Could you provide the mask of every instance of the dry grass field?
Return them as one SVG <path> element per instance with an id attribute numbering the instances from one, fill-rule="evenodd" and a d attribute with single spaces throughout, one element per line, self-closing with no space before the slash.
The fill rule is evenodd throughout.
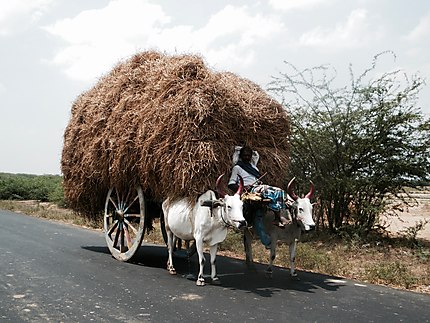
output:
<path id="1" fill-rule="evenodd" d="M 400 212 L 399 218 L 391 218 L 386 220 L 389 225 L 389 231 L 393 233 L 400 233 L 407 229 L 416 225 L 417 223 L 429 221 L 428 225 L 425 225 L 423 229 L 418 232 L 417 237 L 420 238 L 425 239 L 430 241 L 430 190 L 426 190 L 424 191 L 416 191 L 411 193 L 411 196 L 417 200 L 417 205 L 413 206 L 401 213 Z"/>
<path id="2" fill-rule="evenodd" d="M 296 263 L 298 270 L 310 271 L 376 284 L 422 293 L 430 294 L 430 192 L 415 193 L 418 204 L 401 214 L 399 218 L 386 219 L 390 231 L 383 235 L 371 237 L 365 240 L 348 237 L 333 237 L 320 232 L 305 235 L 298 247 Z M 72 211 L 65 209 L 60 209 L 54 205 L 35 201 L 0 201 L 0 208 L 57 221 L 62 221 L 76 225 L 89 227 L 98 230 L 102 227 L 102 219 L 97 223 L 89 223 Z M 230 231 L 227 238 L 220 247 L 219 254 L 244 260 L 244 255 L 241 234 Z M 268 253 L 259 242 L 254 241 L 254 259 L 261 263 L 268 263 Z M 154 230 L 145 236 L 144 242 L 164 244 L 157 220 Z M 288 251 L 286 246 L 280 245 L 275 263 L 277 266 L 288 267 Z M 422 229 L 416 230 L 417 224 L 429 221 Z"/>

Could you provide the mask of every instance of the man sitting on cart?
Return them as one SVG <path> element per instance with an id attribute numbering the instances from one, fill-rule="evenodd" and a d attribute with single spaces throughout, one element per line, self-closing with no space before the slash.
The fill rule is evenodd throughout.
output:
<path id="1" fill-rule="evenodd" d="M 262 199 L 266 199 L 269 201 L 267 207 L 272 210 L 275 216 L 274 224 L 281 228 L 285 228 L 285 225 L 290 222 L 281 215 L 280 211 L 286 208 L 286 202 L 285 204 L 286 194 L 281 188 L 263 184 L 261 180 L 261 175 L 256 165 L 259 159 L 258 152 L 254 151 L 248 146 L 239 147 L 238 145 L 233 156 L 233 162 L 235 165 L 233 166 L 228 186 L 233 191 L 237 191 L 239 183 L 239 175 L 243 178 L 244 186 L 246 192 L 256 193 L 260 195 Z M 257 217 L 260 215 L 262 218 L 262 212 L 258 212 Z"/>

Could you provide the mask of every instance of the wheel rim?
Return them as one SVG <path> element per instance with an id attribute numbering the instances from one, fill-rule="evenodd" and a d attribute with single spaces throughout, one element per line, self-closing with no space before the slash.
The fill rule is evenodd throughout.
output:
<path id="1" fill-rule="evenodd" d="M 106 198 L 104 220 L 104 232 L 106 241 L 111 254 L 117 259 L 121 261 L 127 261 L 136 253 L 140 246 L 144 236 L 145 202 L 143 192 L 140 186 L 123 189 L 111 188 L 108 193 Z"/>

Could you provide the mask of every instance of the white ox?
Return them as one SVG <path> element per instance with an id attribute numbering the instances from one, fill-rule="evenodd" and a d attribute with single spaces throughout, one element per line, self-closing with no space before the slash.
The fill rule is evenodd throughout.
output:
<path id="1" fill-rule="evenodd" d="M 295 269 L 295 262 L 297 242 L 298 242 L 303 232 L 306 232 L 314 229 L 315 225 L 312 214 L 313 207 L 310 201 L 314 192 L 314 184 L 311 182 L 310 190 L 304 198 L 299 198 L 294 192 L 292 188 L 295 178 L 293 178 L 289 183 L 287 187 L 287 192 L 289 196 L 289 202 L 291 218 L 291 223 L 287 225 L 283 229 L 272 224 L 274 217 L 271 211 L 265 212 L 263 219 L 263 225 L 265 232 L 270 238 L 271 242 L 270 247 L 270 256 L 269 265 L 266 272 L 270 277 L 273 271 L 273 262 L 276 256 L 276 251 L 277 241 L 281 241 L 289 245 L 290 274 L 294 277 L 297 276 Z M 244 233 L 244 242 L 246 257 L 246 263 L 249 268 L 254 268 L 252 250 L 252 237 L 255 236 L 255 230 L 247 228 Z"/>
<path id="2" fill-rule="evenodd" d="M 243 182 L 242 178 L 237 192 L 232 196 L 224 194 L 220 187 L 221 175 L 217 180 L 216 186 L 221 198 L 217 199 L 215 193 L 211 189 L 199 196 L 197 203 L 193 205 L 188 199 L 182 199 L 174 201 L 165 200 L 162 205 L 163 210 L 168 241 L 168 257 L 167 268 L 170 274 L 177 274 L 173 264 L 173 250 L 176 237 L 186 241 L 195 240 L 195 245 L 198 253 L 199 263 L 199 273 L 197 278 L 196 285 L 201 286 L 205 285 L 203 274 L 204 265 L 205 261 L 203 249 L 205 244 L 210 245 L 211 276 L 213 284 L 219 283 L 219 278 L 217 277 L 215 261 L 218 244 L 225 240 L 228 226 L 238 229 L 244 229 L 247 224 L 243 214 L 243 203 L 240 198 L 243 186 Z"/>

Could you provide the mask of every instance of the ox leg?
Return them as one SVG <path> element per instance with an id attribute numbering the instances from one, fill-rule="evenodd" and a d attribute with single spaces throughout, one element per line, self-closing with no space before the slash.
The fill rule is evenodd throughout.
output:
<path id="1" fill-rule="evenodd" d="M 217 245 L 218 244 L 216 244 L 212 246 L 210 246 L 210 252 L 211 270 L 211 274 L 212 284 L 220 285 L 220 281 L 217 275 L 216 266 Z"/>
<path id="2" fill-rule="evenodd" d="M 185 277 L 189 280 L 191 280 L 195 281 L 196 279 L 196 275 L 192 273 L 191 268 L 191 258 L 196 252 L 196 245 L 195 241 L 190 247 L 190 241 L 186 241 L 186 250 L 188 269 L 188 275 Z"/>
<path id="3" fill-rule="evenodd" d="M 190 258 L 195 254 L 197 250 L 196 251 L 196 247 L 195 240 L 190 246 L 190 241 L 187 241 L 186 244 L 186 248 L 187 256 Z"/>
<path id="4" fill-rule="evenodd" d="M 199 263 L 199 272 L 196 283 L 197 286 L 204 286 L 205 284 L 204 275 L 203 277 L 205 259 L 203 249 L 203 241 L 200 239 L 196 239 L 195 244 L 196 242 L 196 247 L 198 255 Z"/>
<path id="5" fill-rule="evenodd" d="M 272 243 L 270 249 L 270 254 L 269 265 L 265 272 L 267 277 L 272 278 L 273 270 L 273 263 L 276 257 L 276 243 Z"/>
<path id="6" fill-rule="evenodd" d="M 176 240 L 176 239 L 173 234 L 170 230 L 167 230 L 167 237 L 168 253 L 167 270 L 168 270 L 170 274 L 175 275 L 176 273 L 176 271 L 173 265 L 173 251 Z"/>
<path id="7" fill-rule="evenodd" d="M 252 244 L 252 239 L 251 232 L 246 228 L 244 232 L 243 240 L 244 244 L 245 253 L 246 259 L 246 263 L 247 269 L 251 271 L 256 272 L 256 268 L 253 261 Z"/>
<path id="8" fill-rule="evenodd" d="M 296 254 L 297 242 L 295 239 L 289 246 L 290 264 L 290 275 L 293 277 L 297 277 L 297 274 L 295 270 L 295 260 Z"/>

